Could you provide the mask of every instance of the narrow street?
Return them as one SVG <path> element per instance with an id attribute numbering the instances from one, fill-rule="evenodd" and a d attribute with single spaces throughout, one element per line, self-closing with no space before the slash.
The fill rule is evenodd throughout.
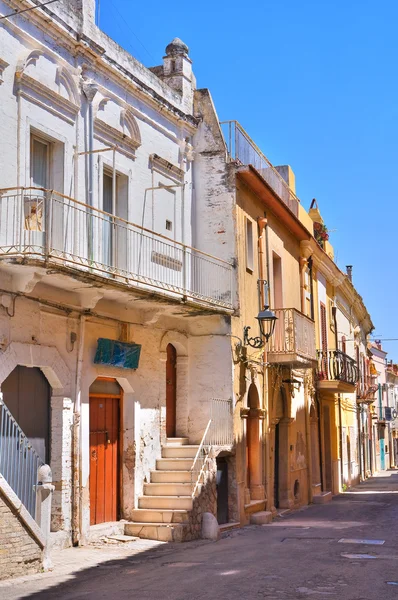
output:
<path id="1" fill-rule="evenodd" d="M 89 599 L 186 600 L 211 600 L 215 599 L 244 600 L 263 598 L 274 599 L 323 598 L 351 600 L 367 600 L 396 598 L 398 590 L 398 551 L 397 547 L 398 497 L 398 472 L 388 472 L 371 479 L 325 505 L 314 505 L 280 518 L 270 525 L 249 527 L 224 534 L 222 539 L 216 543 L 202 541 L 179 545 L 163 544 L 154 548 L 154 542 L 141 552 L 114 558 L 93 566 L 83 566 L 81 556 L 87 557 L 91 549 L 71 549 L 59 554 L 57 565 L 62 564 L 62 555 L 75 558 L 70 564 L 69 573 L 57 566 L 52 573 L 1 583 L 0 597 L 15 600 L 22 598 L 69 600 Z M 144 549 L 146 542 L 138 542 Z M 378 544 L 371 544 L 376 540 L 383 541 Z"/>

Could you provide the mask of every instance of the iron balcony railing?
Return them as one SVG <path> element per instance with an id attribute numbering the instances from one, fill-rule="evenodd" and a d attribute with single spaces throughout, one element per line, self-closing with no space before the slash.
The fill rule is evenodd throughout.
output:
<path id="1" fill-rule="evenodd" d="M 201 251 L 113 215 L 56 192 L 35 188 L 13 188 L 0 191 L 0 258 L 19 257 L 38 258 L 50 263 L 105 277 L 126 285 L 131 285 L 148 290 L 158 289 L 178 297 L 197 300 L 222 308 L 232 309 L 233 268 L 231 264 Z"/>
<path id="2" fill-rule="evenodd" d="M 36 488 L 38 481 L 38 470 L 44 463 L 33 448 L 30 442 L 21 429 L 2 400 L 0 398 L 0 473 L 8 483 L 30 514 L 35 520 L 36 498 Z"/>
<path id="3" fill-rule="evenodd" d="M 293 307 L 285 309 L 275 309 L 274 311 L 277 318 L 275 330 L 269 341 L 268 354 L 293 355 L 298 355 L 308 360 L 316 361 L 315 326 L 314 321 Z"/>
<path id="4" fill-rule="evenodd" d="M 357 390 L 357 397 L 358 401 L 368 402 L 372 402 L 376 400 L 376 394 L 378 387 L 377 380 L 377 376 L 367 375 L 363 376 L 360 372 L 358 375 Z"/>
<path id="5" fill-rule="evenodd" d="M 269 160 L 262 152 L 237 121 L 224 121 L 220 123 L 228 151 L 230 159 L 235 161 L 241 165 L 251 165 L 258 171 L 272 189 L 297 218 L 298 214 L 299 199 L 291 189 L 288 184 Z"/>
<path id="6" fill-rule="evenodd" d="M 318 380 L 340 381 L 354 385 L 358 382 L 358 369 L 356 361 L 340 350 L 317 350 L 318 362 Z"/>

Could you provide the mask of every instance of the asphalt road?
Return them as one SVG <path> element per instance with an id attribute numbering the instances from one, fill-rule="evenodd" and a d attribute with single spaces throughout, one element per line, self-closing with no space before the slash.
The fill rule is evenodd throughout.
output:
<path id="1" fill-rule="evenodd" d="M 279 519 L 270 525 L 252 526 L 225 534 L 220 541 L 167 545 L 86 568 L 75 573 L 65 581 L 57 582 L 55 571 L 50 579 L 18 582 L 6 588 L 0 588 L 0 599 L 15 600 L 22 598 L 68 600 L 214 600 L 219 599 L 238 600 L 288 600 L 292 599 L 387 600 L 398 598 L 398 473 L 390 472 L 365 482 L 350 492 L 336 497 L 327 505 L 314 505 Z M 370 544 L 371 540 L 382 540 L 384 544 Z M 341 538 L 351 540 L 347 543 L 340 542 Z"/>

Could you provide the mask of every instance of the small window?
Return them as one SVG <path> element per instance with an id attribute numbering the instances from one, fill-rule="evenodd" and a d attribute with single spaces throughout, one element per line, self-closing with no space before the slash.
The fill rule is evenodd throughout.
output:
<path id="1" fill-rule="evenodd" d="M 166 220 L 166 230 L 171 231 L 172 231 L 172 222 L 170 220 Z"/>
<path id="2" fill-rule="evenodd" d="M 246 219 L 246 267 L 248 271 L 253 272 L 254 266 L 254 260 L 253 237 L 253 225 L 252 220 Z"/>

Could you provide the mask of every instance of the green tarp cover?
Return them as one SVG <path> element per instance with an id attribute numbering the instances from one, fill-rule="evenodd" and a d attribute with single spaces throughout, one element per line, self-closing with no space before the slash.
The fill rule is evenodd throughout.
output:
<path id="1" fill-rule="evenodd" d="M 129 369 L 137 369 L 139 364 L 141 345 L 102 338 L 99 338 L 94 363 L 99 364 L 112 366 Z"/>

